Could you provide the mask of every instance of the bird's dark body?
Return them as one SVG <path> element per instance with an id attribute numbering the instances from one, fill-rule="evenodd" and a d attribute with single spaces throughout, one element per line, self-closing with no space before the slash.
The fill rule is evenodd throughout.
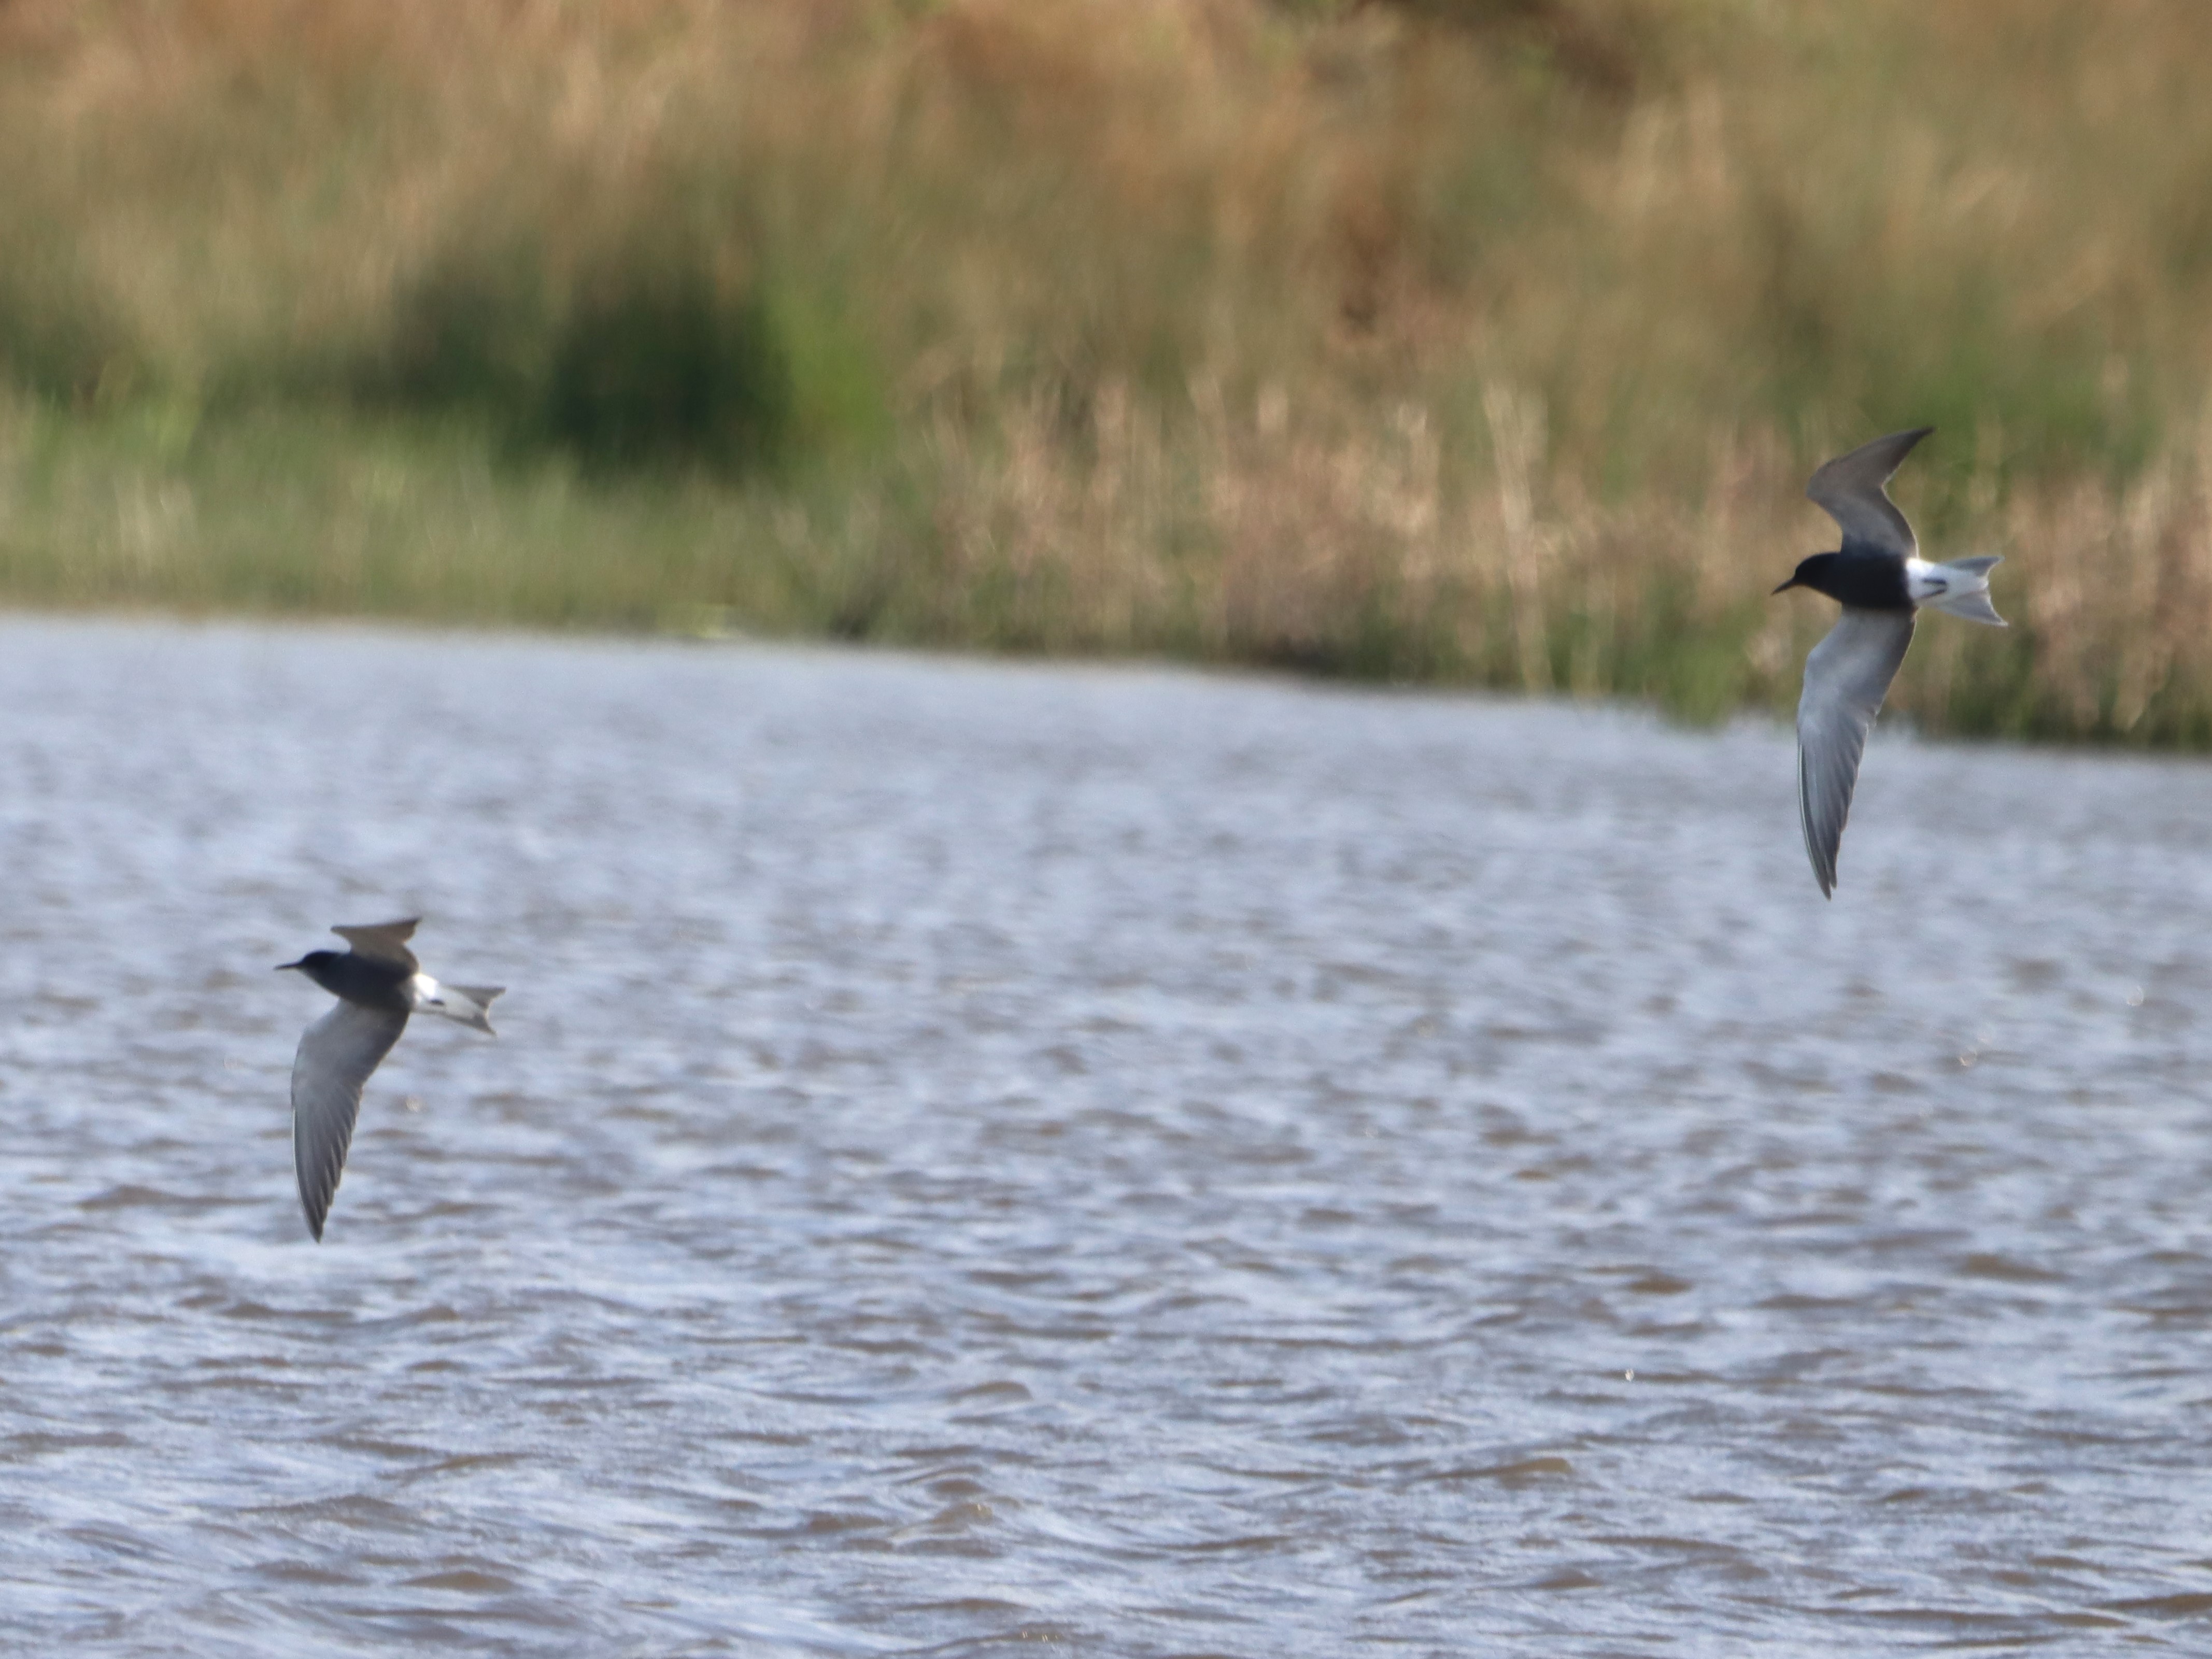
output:
<path id="1" fill-rule="evenodd" d="M 1819 554 L 1802 561 L 1786 586 L 1808 587 L 1856 609 L 1911 611 L 1914 607 L 1906 583 L 1905 561 L 1894 554 L 1847 542 L 1840 551 Z"/>
<path id="2" fill-rule="evenodd" d="M 304 973 L 320 988 L 348 1001 L 387 1012 L 410 1013 L 410 1005 L 399 988 L 410 975 L 412 970 L 368 958 L 351 951 L 317 951 L 289 965 Z"/>

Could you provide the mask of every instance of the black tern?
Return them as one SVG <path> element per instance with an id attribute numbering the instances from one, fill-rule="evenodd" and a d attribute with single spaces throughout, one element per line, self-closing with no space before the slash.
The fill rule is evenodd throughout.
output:
<path id="1" fill-rule="evenodd" d="M 1992 555 L 1933 564 L 1918 558 L 1915 533 L 1884 489 L 1909 452 L 1935 428 L 1924 427 L 1881 437 L 1820 466 L 1811 477 L 1806 495 L 1834 519 L 1843 530 L 1843 547 L 1806 558 L 1774 592 L 1805 586 L 1841 602 L 1842 617 L 1808 657 L 1797 717 L 1801 823 L 1814 873 L 1825 896 L 1833 896 L 1837 857 L 1868 733 L 1912 639 L 1918 608 L 1930 605 L 1974 622 L 2006 627 L 1990 601 L 1987 574 L 2001 559 Z"/>
<path id="2" fill-rule="evenodd" d="M 318 950 L 278 969 L 300 971 L 340 1000 L 334 1008 L 307 1028 L 297 1051 L 292 1076 L 293 1143 L 300 1195 L 309 1229 L 318 1243 L 343 1171 L 365 1083 L 400 1036 L 412 1012 L 432 1012 L 495 1036 L 487 1010 L 505 988 L 444 985 L 423 973 L 407 944 L 420 918 L 368 926 L 332 927 L 350 946 L 345 953 Z"/>

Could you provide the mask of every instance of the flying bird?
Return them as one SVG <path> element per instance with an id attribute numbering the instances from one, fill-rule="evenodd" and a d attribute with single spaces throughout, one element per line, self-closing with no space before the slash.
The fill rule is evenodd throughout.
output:
<path id="1" fill-rule="evenodd" d="M 327 1214 L 341 1177 L 365 1082 L 400 1036 L 414 1011 L 432 1012 L 495 1036 L 487 1010 L 505 988 L 447 986 L 424 974 L 407 944 L 420 919 L 331 929 L 349 945 L 346 951 L 315 951 L 277 969 L 299 971 L 340 1000 L 333 1009 L 307 1027 L 297 1051 L 292 1076 L 293 1145 L 301 1201 L 311 1233 L 319 1243 Z"/>
<path id="2" fill-rule="evenodd" d="M 1886 435 L 1824 464 L 1812 475 L 1806 495 L 1834 519 L 1844 531 L 1842 548 L 1807 557 L 1774 592 L 1808 587 L 1841 602 L 1842 617 L 1808 657 L 1797 717 L 1801 818 L 1808 851 L 1823 895 L 1831 897 L 1836 884 L 1836 862 L 1867 736 L 1912 638 L 1918 609 L 1929 605 L 1977 623 L 2007 626 L 1990 604 L 1987 574 L 2001 558 L 1978 556 L 1937 564 L 1919 559 L 1914 532 L 1884 489 L 1909 452 L 1934 428 L 1925 427 Z"/>

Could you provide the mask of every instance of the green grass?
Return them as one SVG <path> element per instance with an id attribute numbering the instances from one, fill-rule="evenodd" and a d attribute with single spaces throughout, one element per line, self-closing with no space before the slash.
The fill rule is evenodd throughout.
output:
<path id="1" fill-rule="evenodd" d="M 1761 556 L 1726 542 L 1787 547 L 1784 520 L 1810 529 L 1788 473 L 1741 486 L 1745 500 L 1674 517 L 1537 519 L 1533 583 L 1502 562 L 1515 538 L 1465 503 L 1467 529 L 1409 562 L 1406 526 L 1445 517 L 1442 490 L 1424 501 L 1420 444 L 1281 458 L 1250 437 L 1176 438 L 1109 423 L 1086 473 L 1071 474 L 1036 432 L 1006 444 L 873 453 L 738 483 L 708 466 L 611 474 L 566 453 L 520 450 L 485 420 L 272 409 L 210 418 L 141 400 L 108 414 L 64 414 L 20 402 L 0 413 L 0 588 L 17 605 L 278 615 L 344 615 L 495 625 L 850 639 L 1022 653 L 1124 653 L 1262 665 L 1362 679 L 1434 681 L 1646 700 L 1688 721 L 1717 720 L 1744 707 L 1787 708 L 1802 655 L 1827 619 L 1824 606 L 1735 588 L 1732 574 Z M 2024 606 L 1999 573 L 1998 594 L 2018 623 L 2006 634 L 1934 622 L 1899 681 L 1899 706 L 1926 724 L 1959 732 L 2199 746 L 2212 739 L 2212 693 L 2189 653 L 2197 641 L 2172 635 L 2146 669 L 2112 639 L 2111 609 Z M 2159 520 L 2088 493 L 2073 501 L 2071 524 L 2100 537 L 2123 605 Z M 1327 532 L 1289 581 L 1271 557 L 1280 538 Z M 2004 537 L 2004 520 L 1966 520 Z"/>
<path id="2" fill-rule="evenodd" d="M 653 628 L 665 618 L 733 606 L 768 625 L 803 626 L 793 595 L 808 581 L 805 550 L 775 526 L 783 502 L 674 477 L 588 480 L 577 463 L 557 458 L 515 459 L 481 426 L 281 410 L 204 422 L 136 406 L 106 418 L 21 412 L 7 428 L 0 495 L 0 586 L 19 603 L 75 606 L 116 604 L 263 613 L 315 612 L 538 625 Z"/>

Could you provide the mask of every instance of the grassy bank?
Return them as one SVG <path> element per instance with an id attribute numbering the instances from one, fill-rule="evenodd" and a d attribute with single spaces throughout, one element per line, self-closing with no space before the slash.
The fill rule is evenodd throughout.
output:
<path id="1" fill-rule="evenodd" d="M 1834 7 L 1732 0 L 1447 0 L 1351 7 L 1192 0 L 565 6 L 256 0 L 82 6 L 15 0 L 0 23 L 0 597 L 18 603 L 317 611 L 586 626 L 743 629 L 1031 651 L 1146 653 L 1654 699 L 1694 718 L 1788 700 L 1822 610 L 1766 591 L 1832 532 L 1799 492 L 1820 456 L 1895 425 L 1938 422 L 1899 489 L 1936 552 L 1998 551 L 2008 634 L 1931 626 L 1896 700 L 1934 727 L 2212 744 L 2212 108 L 2196 94 L 2212 17 L 2184 0 L 2098 8 L 1980 0 Z"/>

